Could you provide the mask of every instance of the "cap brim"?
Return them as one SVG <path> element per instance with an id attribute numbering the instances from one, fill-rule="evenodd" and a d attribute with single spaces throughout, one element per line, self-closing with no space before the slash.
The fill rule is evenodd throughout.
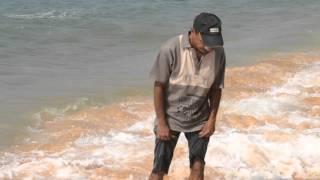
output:
<path id="1" fill-rule="evenodd" d="M 205 45 L 209 47 L 223 46 L 224 42 L 223 41 L 222 35 L 220 34 L 201 34 L 203 40 Z"/>

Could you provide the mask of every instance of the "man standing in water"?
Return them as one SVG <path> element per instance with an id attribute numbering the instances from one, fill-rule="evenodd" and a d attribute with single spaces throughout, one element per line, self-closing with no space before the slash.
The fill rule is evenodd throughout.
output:
<path id="1" fill-rule="evenodd" d="M 189 179 L 204 179 L 205 156 L 210 137 L 215 131 L 216 116 L 221 98 L 221 91 L 224 86 L 225 60 L 225 56 L 221 31 L 221 21 L 216 15 L 208 13 L 201 13 L 195 17 L 191 31 L 173 38 L 164 43 L 161 48 L 149 75 L 154 79 L 154 103 L 156 114 L 155 126 L 154 131 L 156 136 L 154 154 L 153 168 L 151 173 L 149 179 L 163 179 L 163 176 L 168 173 L 174 150 L 180 134 L 182 131 L 188 141 L 190 168 L 190 174 Z"/>

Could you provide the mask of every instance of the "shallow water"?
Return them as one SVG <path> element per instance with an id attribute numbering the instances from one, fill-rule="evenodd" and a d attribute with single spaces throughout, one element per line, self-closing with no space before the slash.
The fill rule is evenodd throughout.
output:
<path id="1" fill-rule="evenodd" d="M 320 179 L 319 147 L 320 149 L 320 56 L 318 52 L 308 52 L 274 56 L 264 59 L 259 63 L 249 66 L 227 68 L 226 83 L 217 122 L 215 134 L 211 137 L 206 158 L 205 179 Z M 24 143 L 13 147 L 2 153 L 0 163 L 0 179 L 38 178 L 54 178 L 89 179 L 146 179 L 151 169 L 153 155 L 154 137 L 152 130 L 154 115 L 152 98 L 148 96 L 132 96 L 124 100 L 107 105 L 100 105 L 81 107 L 81 101 L 61 109 L 47 108 L 33 115 L 39 123 L 29 128 L 32 133 L 25 139 Z M 186 139 L 181 135 L 177 146 L 169 173 L 169 179 L 180 179 L 188 176 L 189 171 Z"/>
<path id="2" fill-rule="evenodd" d="M 94 0 L 90 1 L 78 0 L 54 0 L 50 1 L 34 0 L 25 1 L 19 0 L 1 0 L 0 5 L 0 136 L 0 148 L 5 148 L 13 144 L 19 144 L 28 132 L 27 126 L 36 123 L 32 116 L 35 112 L 51 107 L 55 109 L 62 109 L 70 104 L 82 102 L 81 106 L 102 105 L 108 104 L 131 95 L 146 95 L 151 94 L 151 84 L 148 80 L 148 73 L 160 46 L 166 39 L 190 29 L 194 16 L 203 10 L 213 12 L 220 16 L 223 22 L 223 31 L 227 56 L 228 67 L 253 64 L 262 57 L 267 57 L 276 53 L 308 51 L 318 47 L 320 23 L 318 23 L 320 4 L 318 0 L 310 0 L 306 3 L 299 0 L 266 1 L 260 0 L 237 0 L 227 1 L 219 0 L 214 2 L 206 0 L 200 2 L 192 1 L 169 1 L 157 0 L 152 2 L 144 0 L 133 3 L 127 0 L 109 2 L 105 0 Z"/>

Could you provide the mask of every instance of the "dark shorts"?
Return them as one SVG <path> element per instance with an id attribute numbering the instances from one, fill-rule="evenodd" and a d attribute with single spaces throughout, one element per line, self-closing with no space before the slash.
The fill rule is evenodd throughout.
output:
<path id="1" fill-rule="evenodd" d="M 167 174 L 168 174 L 169 169 L 173 155 L 174 150 L 178 140 L 180 133 L 181 132 L 171 131 L 171 135 L 172 135 L 171 139 L 168 141 L 161 140 L 157 138 L 155 140 L 154 159 L 152 173 L 163 172 Z M 200 130 L 195 132 L 188 132 L 184 133 L 186 138 L 188 142 L 189 154 L 189 162 L 190 168 L 191 168 L 195 160 L 198 160 L 205 164 L 205 156 L 210 138 L 200 138 L 199 135 Z"/>

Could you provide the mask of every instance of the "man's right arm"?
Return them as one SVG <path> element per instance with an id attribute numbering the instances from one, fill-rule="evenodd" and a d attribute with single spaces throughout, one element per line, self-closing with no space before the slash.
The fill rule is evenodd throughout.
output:
<path id="1" fill-rule="evenodd" d="M 155 81 L 154 86 L 154 104 L 156 115 L 157 126 L 156 133 L 158 138 L 162 140 L 169 140 L 170 138 L 170 131 L 167 120 L 166 119 L 164 107 L 165 105 L 164 101 L 165 95 L 165 84 L 161 83 L 162 82 Z"/>
<path id="2" fill-rule="evenodd" d="M 165 105 L 166 93 L 166 89 L 168 85 L 170 76 L 171 74 L 175 56 L 174 55 L 174 47 L 171 41 L 175 41 L 178 39 L 171 39 L 162 45 L 150 72 L 150 76 L 154 83 L 154 104 L 156 115 L 156 133 L 158 138 L 162 140 L 170 140 L 170 131 L 168 123 L 166 118 Z"/>

